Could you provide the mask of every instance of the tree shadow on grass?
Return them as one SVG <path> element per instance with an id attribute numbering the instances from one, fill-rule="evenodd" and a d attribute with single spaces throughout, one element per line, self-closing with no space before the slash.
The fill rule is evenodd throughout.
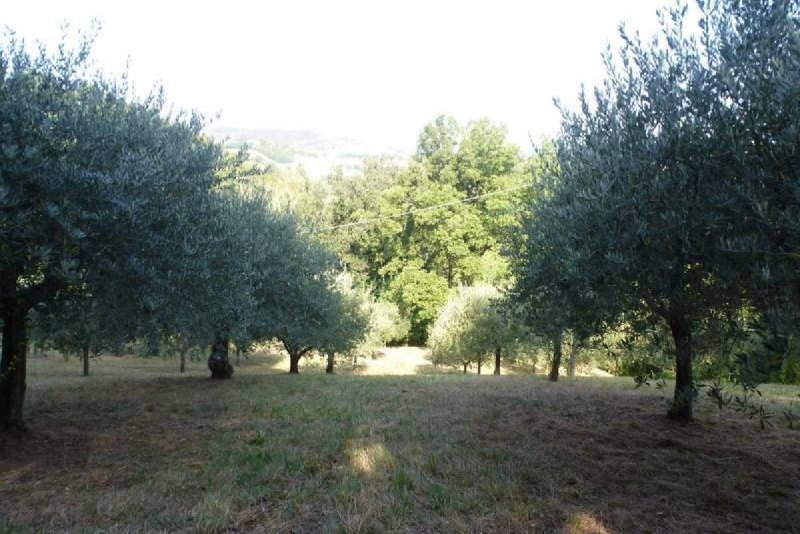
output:
<path id="1" fill-rule="evenodd" d="M 78 520 L 73 526 L 81 527 L 80 517 L 86 507 L 102 501 L 106 492 L 123 492 L 133 487 L 141 488 L 137 498 L 148 500 L 147 489 L 158 479 L 192 462 L 203 464 L 208 458 L 209 443 L 221 433 L 225 422 L 231 415 L 231 409 L 220 402 L 220 393 L 232 384 L 196 376 L 177 375 L 134 380 L 105 380 L 79 387 L 54 388 L 30 396 L 26 416 L 28 427 L 24 433 L 0 435 L 0 515 L 23 524 L 49 529 L 55 513 L 63 528 Z M 44 510 L 51 510 L 48 518 L 39 513 Z M 91 512 L 86 518 L 87 524 L 91 521 Z"/>

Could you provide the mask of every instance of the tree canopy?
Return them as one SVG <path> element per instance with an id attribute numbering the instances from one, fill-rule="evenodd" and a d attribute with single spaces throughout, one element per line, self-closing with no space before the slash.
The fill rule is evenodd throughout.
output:
<path id="1" fill-rule="evenodd" d="M 108 80 L 89 71 L 88 62 L 91 40 L 86 38 L 76 50 L 63 46 L 51 57 L 45 49 L 32 56 L 23 44 L 12 37 L 0 50 L 0 242 L 0 314 L 3 318 L 3 356 L 0 371 L 0 420 L 5 424 L 21 424 L 25 384 L 25 327 L 31 307 L 50 301 L 76 281 L 104 289 L 108 301 L 127 307 L 153 307 L 153 299 L 167 292 L 165 285 L 176 255 L 186 254 L 182 240 L 193 223 L 195 206 L 202 206 L 207 191 L 215 184 L 220 148 L 199 134 L 203 122 L 196 115 L 167 115 L 162 93 L 157 92 L 141 100 L 132 100 L 124 83 Z"/>

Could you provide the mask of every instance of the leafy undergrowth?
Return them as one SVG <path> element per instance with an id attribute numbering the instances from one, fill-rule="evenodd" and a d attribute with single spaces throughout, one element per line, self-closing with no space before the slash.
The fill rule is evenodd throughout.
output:
<path id="1" fill-rule="evenodd" d="M 685 426 L 665 419 L 664 392 L 633 388 L 630 381 L 584 378 L 552 383 L 534 376 L 419 375 L 415 376 L 328 376 L 312 371 L 295 377 L 276 372 L 272 360 L 250 359 L 230 381 L 210 381 L 199 363 L 187 375 L 177 375 L 172 363 L 123 358 L 96 364 L 94 377 L 78 377 L 76 363 L 32 361 L 28 411 L 29 433 L 0 437 L 0 530 L 52 530 L 262 532 L 315 531 L 374 532 L 378 531 L 707 532 L 796 531 L 800 492 L 800 432 L 776 427 L 761 431 L 758 424 L 731 412 L 716 412 L 707 400 L 700 404 L 698 421 Z"/>

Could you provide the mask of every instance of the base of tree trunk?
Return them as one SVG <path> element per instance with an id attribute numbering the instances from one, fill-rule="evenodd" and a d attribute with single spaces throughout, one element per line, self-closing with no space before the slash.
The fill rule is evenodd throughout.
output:
<path id="1" fill-rule="evenodd" d="M 212 374 L 212 379 L 227 379 L 232 377 L 234 369 L 230 362 L 228 357 L 229 353 L 229 340 L 223 336 L 217 335 L 211 349 L 211 353 L 208 360 L 208 367 Z"/>
<path id="2" fill-rule="evenodd" d="M 23 420 L 23 407 L 26 389 L 27 339 L 27 310 L 10 310 L 3 319 L 2 338 L 2 357 L 0 357 L 0 428 L 24 430 L 25 426 Z"/>
<path id="3" fill-rule="evenodd" d="M 669 418 L 682 421 L 693 421 L 693 404 L 696 393 L 693 380 L 691 334 L 691 325 L 684 314 L 672 313 L 667 318 L 672 333 L 676 351 L 675 357 L 676 385 L 673 400 L 667 414 Z"/>
<path id="4" fill-rule="evenodd" d="M 677 386 L 675 392 L 673 399 L 667 412 L 667 416 L 671 419 L 680 421 L 689 422 L 693 420 L 693 404 L 695 392 L 693 387 L 690 385 L 681 387 Z"/>
<path id="5" fill-rule="evenodd" d="M 668 418 L 678 421 L 690 422 L 693 421 L 693 411 L 691 406 L 678 406 L 673 403 L 668 410 L 667 413 Z"/>
<path id="6" fill-rule="evenodd" d="M 27 435 L 31 432 L 23 420 L 14 419 L 0 424 L 0 435 L 7 437 L 11 437 Z"/>
<path id="7" fill-rule="evenodd" d="M 290 367 L 289 374 L 299 374 L 299 362 L 300 356 L 298 355 L 290 355 Z"/>
<path id="8" fill-rule="evenodd" d="M 231 378 L 235 369 L 226 358 L 222 358 L 216 355 L 209 356 L 208 364 L 212 379 L 224 379 Z"/>

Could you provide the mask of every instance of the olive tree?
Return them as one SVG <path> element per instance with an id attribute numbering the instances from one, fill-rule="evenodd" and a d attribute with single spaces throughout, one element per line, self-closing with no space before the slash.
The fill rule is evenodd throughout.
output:
<path id="1" fill-rule="evenodd" d="M 209 194 L 205 208 L 207 216 L 198 221 L 194 231 L 184 237 L 184 246 L 191 248 L 193 260 L 187 264 L 177 264 L 169 274 L 172 292 L 159 309 L 159 325 L 164 333 L 174 338 L 182 355 L 193 343 L 212 347 L 207 363 L 213 378 L 230 378 L 234 370 L 228 358 L 230 340 L 246 338 L 256 315 L 256 303 L 253 293 L 275 256 L 270 244 L 282 227 L 278 217 L 270 208 L 268 196 L 260 193 L 244 192 L 231 185 L 216 188 Z"/>
<path id="2" fill-rule="evenodd" d="M 357 300 L 337 286 L 338 262 L 334 254 L 319 243 L 298 232 L 296 222 L 287 218 L 289 229 L 281 234 L 281 238 L 273 241 L 272 246 L 276 252 L 272 271 L 261 279 L 261 283 L 255 292 L 258 321 L 252 328 L 258 337 L 277 339 L 282 343 L 290 358 L 290 374 L 298 374 L 300 358 L 314 350 L 324 353 L 344 353 L 357 345 L 364 336 L 367 326 L 366 320 L 362 318 Z"/>
<path id="3" fill-rule="evenodd" d="M 485 360 L 494 358 L 494 374 L 499 375 L 501 370 L 501 360 L 503 356 L 513 356 L 514 349 L 527 340 L 528 332 L 518 321 L 498 290 L 490 285 L 459 287 L 445 305 L 434 325 L 430 336 L 431 357 L 434 364 L 462 367 L 465 374 L 469 365 L 475 362 L 479 375 Z"/>
<path id="4" fill-rule="evenodd" d="M 368 291 L 363 288 L 354 286 L 352 276 L 347 271 L 338 274 L 334 288 L 334 292 L 331 296 L 334 304 L 329 310 L 327 339 L 321 342 L 318 348 L 326 357 L 326 373 L 331 375 L 334 371 L 334 367 L 337 354 L 345 357 L 352 358 L 355 365 L 359 355 L 372 350 L 371 343 L 375 339 L 372 334 L 373 324 L 373 301 Z"/>
<path id="5" fill-rule="evenodd" d="M 517 314 L 530 330 L 545 340 L 550 347 L 550 362 L 549 379 L 557 382 L 563 355 L 563 341 L 565 332 L 570 329 L 581 338 L 603 330 L 604 311 L 615 301 L 609 295 L 602 301 L 586 282 L 575 276 L 575 267 L 581 258 L 580 253 L 571 243 L 572 234 L 564 230 L 564 219 L 551 215 L 551 211 L 560 214 L 562 198 L 558 193 L 562 177 L 556 146 L 549 142 L 538 148 L 532 159 L 532 182 L 535 190 L 528 212 L 524 214 L 521 221 L 522 230 L 512 235 L 509 255 L 516 280 L 508 292 L 510 300 L 517 304 Z"/>
<path id="6" fill-rule="evenodd" d="M 796 214 L 800 200 L 800 160 L 797 153 L 800 137 L 800 4 L 791 0 L 750 0 L 739 2 L 714 2 L 708 5 L 708 29 L 704 35 L 709 49 L 710 65 L 718 85 L 719 97 L 726 104 L 720 107 L 720 126 L 713 139 L 728 156 L 720 161 L 724 174 L 732 178 L 734 202 L 728 204 L 730 216 L 729 223 L 735 230 L 725 237 L 723 247 L 742 262 L 753 302 L 767 321 L 780 330 L 795 332 L 800 301 L 800 264 L 797 253 L 800 242 L 800 223 Z"/>
<path id="7" fill-rule="evenodd" d="M 84 376 L 90 376 L 90 355 L 98 355 L 101 351 L 119 347 L 137 328 L 136 314 L 128 313 L 133 310 L 122 310 L 101 298 L 101 288 L 90 288 L 83 284 L 72 283 L 56 295 L 52 300 L 43 303 L 32 309 L 31 325 L 37 330 L 40 340 L 50 345 L 65 354 L 72 353 L 81 354 Z"/>
<path id="8" fill-rule="evenodd" d="M 0 365 L 0 424 L 22 426 L 25 388 L 26 328 L 31 307 L 53 300 L 71 281 L 82 279 L 91 287 L 105 288 L 107 302 L 136 303 L 147 310 L 164 294 L 169 272 L 176 255 L 189 255 L 180 238 L 192 229 L 194 206 L 201 203 L 214 181 L 221 148 L 201 136 L 202 121 L 198 116 L 167 115 L 161 92 L 139 100 L 131 98 L 125 85 L 89 71 L 90 38 L 74 49 L 63 45 L 54 55 L 41 48 L 34 54 L 11 35 L 0 46 L 0 251 L 0 313 L 3 323 L 2 361 Z"/>
<path id="9" fill-rule="evenodd" d="M 747 214 L 760 211 L 759 205 L 792 201 L 774 198 L 768 184 L 793 182 L 798 162 L 792 151 L 779 151 L 788 137 L 797 141 L 797 120 L 790 123 L 780 114 L 797 111 L 798 84 L 787 86 L 773 72 L 785 72 L 783 65 L 798 65 L 797 5 L 787 1 L 745 0 L 741 2 L 698 2 L 701 16 L 697 33 L 686 31 L 687 9 L 681 5 L 662 14 L 660 35 L 648 44 L 622 30 L 623 45 L 616 56 L 607 56 L 607 80 L 589 96 L 582 92 L 578 111 L 564 111 L 562 130 L 557 145 L 560 172 L 549 181 L 547 194 L 538 196 L 531 206 L 532 217 L 528 220 L 520 283 L 550 279 L 559 293 L 579 296 L 562 300 L 568 316 L 583 317 L 588 325 L 617 321 L 624 315 L 657 318 L 670 330 L 675 360 L 676 384 L 669 416 L 690 420 L 695 389 L 692 367 L 694 351 L 693 334 L 700 323 L 741 307 L 753 294 L 752 263 L 759 258 L 754 246 L 758 219 Z M 741 108 L 755 108 L 759 95 L 743 96 L 742 87 L 757 80 L 766 102 L 790 106 L 757 115 L 764 121 L 747 122 Z M 756 133 L 782 131 L 781 144 Z M 525 274 L 547 268 L 549 275 L 540 277 Z M 773 157 L 779 164 L 767 164 Z"/>

